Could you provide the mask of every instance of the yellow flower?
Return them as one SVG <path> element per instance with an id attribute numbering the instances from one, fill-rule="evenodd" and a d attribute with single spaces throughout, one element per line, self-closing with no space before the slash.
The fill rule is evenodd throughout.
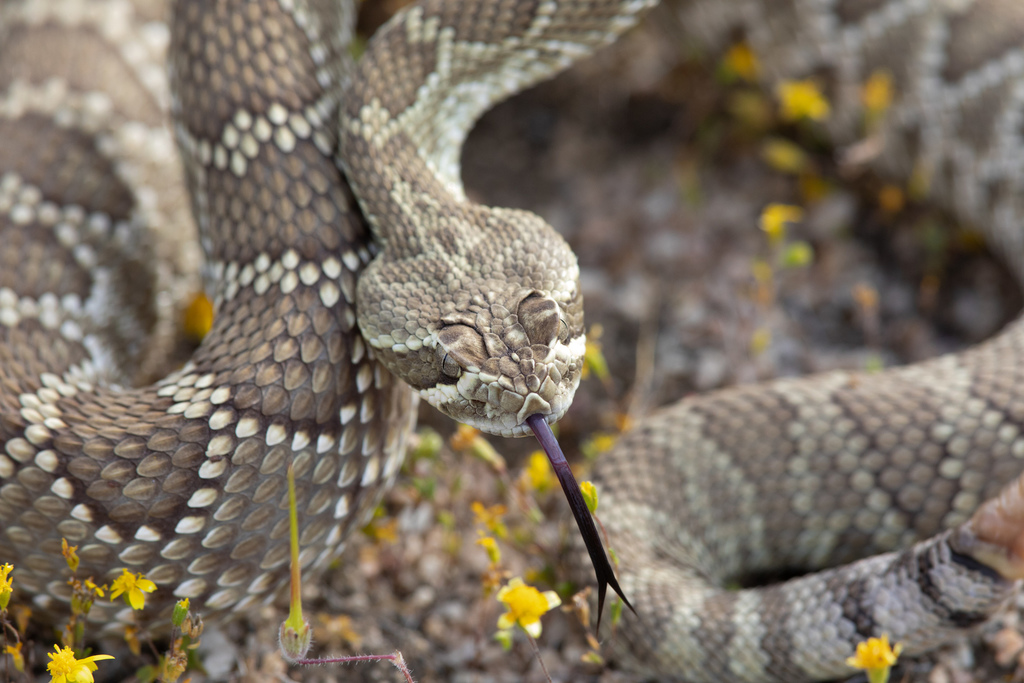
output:
<path id="1" fill-rule="evenodd" d="M 80 562 L 80 560 L 76 552 L 78 546 L 69 546 L 69 545 L 65 538 L 62 538 L 62 554 L 65 559 L 67 564 L 73 573 L 76 572 Z"/>
<path id="2" fill-rule="evenodd" d="M 172 622 L 175 627 L 181 627 L 188 613 L 190 605 L 190 601 L 188 597 L 180 600 L 176 603 L 172 613 Z"/>
<path id="3" fill-rule="evenodd" d="M 184 311 L 182 325 L 185 335 L 195 342 L 200 342 L 212 328 L 214 317 L 213 304 L 204 293 L 200 292 L 195 295 Z"/>
<path id="4" fill-rule="evenodd" d="M 786 245 L 779 255 L 779 265 L 784 268 L 794 268 L 808 265 L 813 259 L 813 249 L 807 242 L 801 241 L 796 241 Z"/>
<path id="5" fill-rule="evenodd" d="M 13 579 L 8 577 L 14 566 L 8 564 L 4 564 L 0 566 L 0 610 L 6 610 L 10 597 L 13 591 L 12 585 Z"/>
<path id="6" fill-rule="evenodd" d="M 796 206 L 774 203 L 768 205 L 762 212 L 760 218 L 760 227 L 768 236 L 772 244 L 778 244 L 784 236 L 786 224 L 801 220 L 803 215 L 802 209 Z"/>
<path id="7" fill-rule="evenodd" d="M 111 587 L 111 600 L 125 593 L 125 599 L 134 610 L 141 610 L 145 604 L 145 593 L 150 593 L 156 590 L 156 585 L 142 574 L 132 574 L 126 569 L 122 569 L 122 575 L 114 580 Z"/>
<path id="8" fill-rule="evenodd" d="M 554 488 L 557 482 L 547 457 L 542 451 L 534 451 L 530 456 L 527 466 L 523 473 L 522 478 L 528 488 L 540 494 L 542 494 Z"/>
<path id="9" fill-rule="evenodd" d="M 870 638 L 857 644 L 856 655 L 845 660 L 848 666 L 866 671 L 870 683 L 884 683 L 888 680 L 890 668 L 895 664 L 899 655 L 902 651 L 902 645 L 898 643 L 890 647 L 888 635 L 883 633 L 881 638 Z"/>
<path id="10" fill-rule="evenodd" d="M 47 654 L 51 660 L 47 667 L 51 677 L 51 683 L 93 683 L 92 672 L 97 670 L 96 661 L 115 658 L 109 655 L 96 655 L 77 660 L 73 650 L 68 647 L 62 648 L 55 644 L 55 652 Z"/>
<path id="11" fill-rule="evenodd" d="M 473 446 L 474 442 L 478 439 L 480 434 L 478 430 L 468 425 L 460 423 L 457 427 L 455 434 L 453 434 L 450 440 L 450 444 L 454 450 L 459 451 L 465 450 Z"/>
<path id="12" fill-rule="evenodd" d="M 497 599 L 505 604 L 509 610 L 498 619 L 498 629 L 509 629 L 517 624 L 521 627 L 533 638 L 539 637 L 541 630 L 540 617 L 562 603 L 554 591 L 541 592 L 535 588 L 524 583 L 521 578 L 517 577 L 510 580 L 508 584 L 498 592 Z"/>
<path id="13" fill-rule="evenodd" d="M 474 428 L 461 423 L 457 428 L 456 433 L 452 435 L 449 442 L 454 451 L 467 451 L 473 456 L 487 463 L 500 473 L 505 473 L 506 467 L 504 459 L 481 433 Z"/>
<path id="14" fill-rule="evenodd" d="M 600 433 L 595 433 L 581 445 L 581 451 L 587 460 L 594 460 L 600 455 L 610 450 L 614 445 L 618 438 L 618 434 Z M 627 421 L 629 416 L 626 416 Z"/>
<path id="15" fill-rule="evenodd" d="M 104 597 L 106 586 L 98 586 L 91 577 L 85 580 L 84 585 L 85 589 L 97 597 L 102 598 Z"/>
<path id="16" fill-rule="evenodd" d="M 792 142 L 781 138 L 769 138 L 762 147 L 761 155 L 765 162 L 778 171 L 785 173 L 796 174 L 806 171 L 810 165 L 810 160 L 805 152 L 798 146 Z"/>
<path id="17" fill-rule="evenodd" d="M 20 673 L 24 673 L 25 667 L 25 661 L 22 652 L 22 642 L 19 641 L 13 644 L 8 644 L 5 648 L 5 653 L 11 656 L 14 668 Z"/>
<path id="18" fill-rule="evenodd" d="M 494 538 L 489 536 L 483 536 L 476 541 L 477 544 L 484 547 L 491 563 L 495 565 L 499 564 L 501 559 L 500 550 Z"/>
<path id="19" fill-rule="evenodd" d="M 861 93 L 862 102 L 869 115 L 876 116 L 883 113 L 891 106 L 894 96 L 894 89 L 892 76 L 889 72 L 882 70 L 873 72 L 863 87 Z"/>
<path id="20" fill-rule="evenodd" d="M 734 77 L 750 82 L 756 81 L 760 72 L 760 65 L 755 54 L 748 43 L 740 42 L 733 45 L 724 56 L 722 64 L 727 76 Z"/>
<path id="21" fill-rule="evenodd" d="M 595 486 L 589 481 L 584 481 L 579 484 L 580 491 L 588 508 L 592 514 L 595 513 L 598 505 L 598 495 Z"/>
<path id="22" fill-rule="evenodd" d="M 477 519 L 477 523 L 483 526 L 491 533 L 500 538 L 507 538 L 508 530 L 501 518 L 507 513 L 507 507 L 503 505 L 499 504 L 489 507 L 485 507 L 480 501 L 476 501 L 471 504 L 471 509 Z"/>
<path id="23" fill-rule="evenodd" d="M 812 80 L 802 80 L 800 81 L 782 81 L 777 88 L 777 95 L 780 102 L 782 118 L 787 121 L 795 121 L 803 119 L 810 119 L 816 121 L 822 121 L 830 115 L 830 104 Z"/>

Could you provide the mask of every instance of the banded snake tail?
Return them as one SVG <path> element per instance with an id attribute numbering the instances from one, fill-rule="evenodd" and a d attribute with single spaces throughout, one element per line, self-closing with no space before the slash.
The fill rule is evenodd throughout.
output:
<path id="1" fill-rule="evenodd" d="M 351 6 L 296 0 L 176 2 L 167 28 L 159 3 L 34 1 L 0 7 L 0 219 L 6 267 L 0 270 L 0 518 L 6 543 L 0 557 L 25 569 L 17 580 L 44 608 L 67 596 L 59 539 L 79 543 L 84 572 L 102 576 L 124 565 L 147 573 L 168 601 L 188 596 L 209 611 L 246 610 L 274 598 L 288 572 L 283 469 L 293 459 L 303 502 L 302 563 L 312 571 L 331 558 L 398 469 L 416 400 L 392 370 L 443 411 L 501 434 L 520 435 L 530 414 L 554 420 L 565 412 L 578 381 L 583 319 L 575 259 L 538 217 L 467 203 L 459 179 L 458 146 L 484 108 L 606 44 L 640 18 L 645 2 L 425 1 L 392 20 L 350 76 L 346 58 Z M 935 646 L 1003 606 L 1020 569 L 1021 492 L 1013 484 L 972 518 L 966 504 L 990 499 L 1020 472 L 1019 324 L 967 353 L 873 376 L 840 373 L 725 391 L 670 407 L 639 426 L 599 467 L 603 517 L 621 560 L 621 583 L 641 616 L 626 619 L 627 661 L 642 672 L 691 680 L 805 680 L 842 675 L 853 643 L 884 628 L 913 654 Z M 1012 0 L 938 4 L 907 0 L 741 1 L 680 4 L 684 24 L 716 39 L 739 26 L 778 76 L 827 71 L 841 111 L 832 134 L 848 142 L 857 121 L 851 87 L 878 65 L 891 65 L 902 95 L 886 127 L 887 151 L 876 162 L 882 172 L 905 172 L 917 161 L 933 172 L 938 200 L 986 228 L 1015 264 L 1021 252 L 1019 129 L 1022 17 Z M 157 321 L 168 270 L 149 261 L 153 235 L 185 230 L 182 199 L 187 184 L 207 262 L 203 272 L 218 309 L 213 330 L 187 365 L 149 387 L 130 387 L 151 365 L 144 335 L 168 336 Z M 718 586 L 743 569 L 850 562 L 856 552 L 881 555 L 764 590 L 726 592 Z M 184 165 L 182 180 L 162 116 L 170 109 Z M 168 49 L 171 85 L 162 79 L 158 59 Z"/>

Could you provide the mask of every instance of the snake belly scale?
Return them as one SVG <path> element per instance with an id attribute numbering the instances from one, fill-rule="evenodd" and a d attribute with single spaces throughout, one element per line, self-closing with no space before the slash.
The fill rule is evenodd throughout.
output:
<path id="1" fill-rule="evenodd" d="M 19 567 L 18 585 L 44 607 L 67 597 L 59 540 L 79 545 L 83 573 L 107 576 L 124 565 L 161 585 L 162 603 L 188 596 L 210 613 L 247 610 L 274 597 L 288 572 L 284 472 L 294 462 L 300 497 L 302 564 L 311 571 L 333 557 L 399 468 L 416 401 L 406 382 L 441 411 L 499 434 L 520 435 L 531 414 L 553 422 L 566 411 L 578 383 L 583 342 L 578 267 L 566 245 L 535 215 L 469 203 L 459 180 L 458 149 L 476 118 L 494 102 L 557 72 L 632 27 L 651 3 L 602 0 L 429 0 L 398 15 L 381 30 L 356 66 L 348 68 L 351 5 L 299 0 L 145 2 L 36 0 L 0 6 L 0 527 L 0 559 Z M 668 408 L 639 426 L 599 466 L 603 518 L 621 560 L 621 582 L 640 615 L 625 620 L 626 663 L 647 674 L 688 680 L 797 681 L 840 676 L 855 641 L 885 629 L 912 654 L 933 648 L 1004 606 L 1024 570 L 1024 494 L 1015 482 L 1022 463 L 1021 326 L 1017 325 L 970 352 L 872 376 L 842 373 L 729 390 Z M 939 201 L 979 223 L 1015 264 L 1021 254 L 1020 150 L 1023 14 L 1011 0 L 929 3 L 918 0 L 741 0 L 679 4 L 684 24 L 714 38 L 740 27 L 779 76 L 828 70 L 837 90 L 837 139 L 849 139 L 856 115 L 849 91 L 880 60 L 891 59 L 900 93 L 885 133 L 894 144 L 876 161 L 880 170 L 899 173 L 919 161 L 934 173 Z M 186 231 L 194 215 L 216 314 L 213 329 L 187 364 L 150 386 L 134 386 L 154 368 L 168 330 L 163 316 L 172 271 L 156 258 L 163 237 Z M 766 589 L 724 591 L 722 581 L 745 570 L 797 565 L 813 569 L 848 563 Z M 894 42 L 920 59 L 892 60 Z"/>

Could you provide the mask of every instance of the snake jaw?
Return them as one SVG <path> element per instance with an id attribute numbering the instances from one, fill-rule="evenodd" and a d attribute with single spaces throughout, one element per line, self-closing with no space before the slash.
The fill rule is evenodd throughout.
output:
<path id="1" fill-rule="evenodd" d="M 508 438 L 516 438 L 531 435 L 531 430 L 525 422 L 530 415 L 541 414 L 548 423 L 558 422 L 569 408 L 580 380 L 579 371 L 564 375 L 559 383 L 551 380 L 551 373 L 559 374 L 557 369 L 562 363 L 553 360 L 546 379 L 535 392 L 528 391 L 525 396 L 515 391 L 514 384 L 505 377 L 495 377 L 475 368 L 465 369 L 455 384 L 439 384 L 419 390 L 421 397 L 446 415 L 487 433 Z"/>

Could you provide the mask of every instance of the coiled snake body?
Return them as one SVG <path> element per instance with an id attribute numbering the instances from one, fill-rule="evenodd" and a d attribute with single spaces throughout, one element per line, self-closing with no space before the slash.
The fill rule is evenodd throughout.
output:
<path id="1" fill-rule="evenodd" d="M 299 489 L 304 566 L 318 566 L 340 551 L 351 528 L 398 469 L 416 401 L 390 369 L 446 413 L 500 434 L 519 435 L 531 413 L 554 421 L 566 410 L 579 379 L 582 317 L 575 259 L 552 230 L 531 214 L 467 204 L 459 182 L 458 147 L 478 115 L 495 101 L 566 66 L 635 24 L 648 2 L 482 0 L 423 3 L 397 17 L 375 38 L 350 80 L 345 69 L 350 8 L 309 1 L 177 2 L 167 30 L 159 5 L 57 1 L 5 4 L 0 31 L 0 443 L 0 559 L 19 566 L 18 585 L 43 605 L 66 596 L 59 539 L 78 544 L 84 572 L 101 576 L 121 565 L 146 572 L 168 599 L 188 596 L 208 610 L 243 610 L 274 597 L 287 571 L 284 467 L 294 460 Z M 598 468 L 603 518 L 621 560 L 621 583 L 640 614 L 625 621 L 633 667 L 692 680 L 799 680 L 842 675 L 853 642 L 884 630 L 917 653 L 984 619 L 1005 602 L 1021 569 L 1022 494 L 1014 486 L 970 516 L 1022 470 L 1021 332 L 1016 324 L 996 339 L 963 354 L 873 376 L 842 373 L 727 391 L 669 408 L 636 429 Z M 902 94 L 884 130 L 892 146 L 877 161 L 884 172 L 923 163 L 949 207 L 976 221 L 1018 264 L 1024 212 L 1020 207 L 1024 14 L 1012 0 L 942 3 L 872 0 L 815 3 L 750 1 L 685 4 L 685 22 L 714 36 L 744 26 L 767 65 L 781 75 L 829 70 L 839 111 L 855 111 L 853 87 L 877 66 L 890 65 Z M 188 364 L 150 387 L 128 388 L 148 371 L 167 266 L 153 265 L 146 230 L 174 232 L 187 224 L 181 178 L 161 116 L 170 108 L 217 311 L 213 329 Z M 762 590 L 727 592 L 716 586 L 741 570 L 835 565 L 870 553 L 888 553 Z M 850 138 L 854 115 L 837 117 L 835 135 Z M 160 74 L 159 54 L 170 51 L 170 91 Z"/>

